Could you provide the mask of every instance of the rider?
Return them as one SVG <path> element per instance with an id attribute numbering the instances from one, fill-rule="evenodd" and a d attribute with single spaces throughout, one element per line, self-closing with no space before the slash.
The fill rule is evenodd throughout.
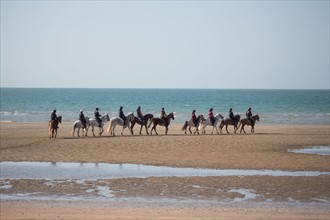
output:
<path id="1" fill-rule="evenodd" d="M 56 110 L 52 110 L 54 111 L 51 113 L 51 120 L 55 121 L 54 122 L 54 124 L 58 130 L 59 127 L 58 126 L 58 119 L 56 114 Z"/>
<path id="2" fill-rule="evenodd" d="M 165 127 L 167 124 L 167 119 L 166 118 L 167 116 L 165 112 L 164 107 L 162 107 L 160 115 L 160 118 L 164 121 Z"/>
<path id="3" fill-rule="evenodd" d="M 99 127 L 102 127 L 101 122 L 102 124 L 102 121 L 100 117 L 101 117 L 101 116 L 98 111 L 99 111 L 99 109 L 97 106 L 96 109 L 94 113 L 95 120 L 96 118 L 99 124 Z"/>
<path id="4" fill-rule="evenodd" d="M 231 107 L 229 110 L 229 117 L 233 122 L 234 126 L 236 122 L 235 121 L 234 113 L 233 112 Z"/>
<path id="5" fill-rule="evenodd" d="M 195 125 L 196 127 L 198 123 L 198 122 L 197 118 L 195 114 L 195 112 L 197 111 L 193 110 L 191 115 L 191 119 Z"/>
<path id="6" fill-rule="evenodd" d="M 212 124 L 212 126 L 214 126 L 215 120 L 215 118 L 213 114 L 213 108 L 210 108 L 208 114 L 208 116 Z"/>
<path id="7" fill-rule="evenodd" d="M 123 118 L 124 123 L 124 127 L 126 124 L 126 117 L 123 112 L 123 108 L 124 107 L 120 106 L 119 112 L 119 116 L 122 120 Z"/>
<path id="8" fill-rule="evenodd" d="M 82 123 L 84 128 L 86 128 L 86 120 L 84 115 L 83 110 L 80 110 L 79 119 Z"/>
<path id="9" fill-rule="evenodd" d="M 143 125 L 144 122 L 144 116 L 141 111 L 141 107 L 139 105 L 136 111 L 137 112 L 137 116 L 141 121 Z"/>
<path id="10" fill-rule="evenodd" d="M 250 120 L 252 126 L 254 126 L 255 121 L 254 120 L 252 117 L 252 113 L 251 109 L 252 111 L 251 107 L 249 107 L 246 113 L 246 117 Z"/>

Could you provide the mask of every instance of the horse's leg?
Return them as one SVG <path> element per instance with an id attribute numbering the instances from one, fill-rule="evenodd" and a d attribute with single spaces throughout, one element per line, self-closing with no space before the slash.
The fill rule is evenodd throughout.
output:
<path id="1" fill-rule="evenodd" d="M 222 122 L 219 126 L 220 133 L 222 134 L 223 123 L 222 125 Z"/>
<path id="2" fill-rule="evenodd" d="M 220 134 L 216 125 L 214 126 L 218 135 L 219 134 Z"/>
<path id="3" fill-rule="evenodd" d="M 254 127 L 255 126 L 251 125 L 251 133 L 254 133 Z"/>
<path id="4" fill-rule="evenodd" d="M 145 125 L 145 129 L 148 136 L 149 134 L 147 126 L 147 122 Z"/>
<path id="5" fill-rule="evenodd" d="M 242 129 L 245 134 L 246 134 L 245 129 L 244 128 L 245 124 L 243 124 L 241 130 L 242 132 Z"/>
<path id="6" fill-rule="evenodd" d="M 153 128 L 155 132 L 157 136 L 158 134 L 156 130 L 156 128 L 157 124 L 156 123 L 153 127 Z"/>
<path id="7" fill-rule="evenodd" d="M 228 124 L 226 124 L 226 129 L 228 135 L 229 133 L 228 128 Z"/>
<path id="8" fill-rule="evenodd" d="M 192 134 L 191 127 L 190 125 L 189 128 L 190 134 Z"/>
<path id="9" fill-rule="evenodd" d="M 78 137 L 80 137 L 79 131 L 80 133 L 80 129 L 79 126 L 77 131 Z"/>
<path id="10" fill-rule="evenodd" d="M 92 131 L 94 138 L 95 136 L 94 129 L 94 125 L 92 125 Z"/>
<path id="11" fill-rule="evenodd" d="M 140 131 L 139 134 L 142 135 L 142 133 L 143 123 L 141 123 Z"/>
<path id="12" fill-rule="evenodd" d="M 103 124 L 100 128 L 99 126 L 99 136 L 101 136 L 104 130 L 103 128 Z"/>

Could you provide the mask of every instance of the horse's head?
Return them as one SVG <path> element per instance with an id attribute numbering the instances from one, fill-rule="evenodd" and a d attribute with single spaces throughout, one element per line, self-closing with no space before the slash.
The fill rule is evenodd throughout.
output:
<path id="1" fill-rule="evenodd" d="M 126 116 L 127 120 L 132 121 L 134 118 L 134 114 L 135 113 L 131 112 Z"/>
<path id="2" fill-rule="evenodd" d="M 110 121 L 109 115 L 107 114 L 106 114 L 101 118 L 104 119 L 106 121 Z"/>
<path id="3" fill-rule="evenodd" d="M 61 115 L 57 117 L 59 123 L 63 122 L 62 121 L 62 116 Z"/>
<path id="4" fill-rule="evenodd" d="M 174 112 L 172 112 L 168 114 L 167 118 L 174 120 L 175 119 L 174 114 Z"/>
<path id="5" fill-rule="evenodd" d="M 255 120 L 259 121 L 259 115 L 256 115 L 254 116 Z"/>
<path id="6" fill-rule="evenodd" d="M 204 114 L 202 114 L 198 116 L 198 121 L 205 121 L 206 120 L 203 115 Z"/>
<path id="7" fill-rule="evenodd" d="M 217 113 L 215 116 L 216 120 L 223 119 L 224 117 L 220 114 L 222 113 Z"/>

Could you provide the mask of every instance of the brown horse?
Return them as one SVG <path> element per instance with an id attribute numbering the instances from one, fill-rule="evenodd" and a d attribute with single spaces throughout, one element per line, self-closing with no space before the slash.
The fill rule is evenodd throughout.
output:
<path id="1" fill-rule="evenodd" d="M 48 124 L 49 134 L 49 138 L 56 138 L 57 134 L 57 125 L 54 120 L 50 120 Z M 57 119 L 58 117 L 58 121 L 60 124 L 62 120 L 62 116 L 58 116 Z"/>
<path id="2" fill-rule="evenodd" d="M 140 135 L 142 134 L 141 130 L 142 132 L 142 127 L 145 126 L 146 132 L 148 135 L 149 133 L 147 127 L 148 121 L 153 119 L 153 115 L 151 114 L 147 114 L 143 116 L 143 124 L 142 122 L 138 117 L 134 117 L 134 118 L 131 122 L 131 132 L 133 135 L 133 128 L 136 123 L 140 125 L 141 125 L 139 133 Z"/>
<path id="3" fill-rule="evenodd" d="M 152 135 L 152 134 L 153 129 L 158 136 L 157 130 L 156 132 L 156 127 L 157 125 L 164 126 L 165 126 L 166 130 L 165 129 L 165 133 L 167 136 L 168 128 L 168 127 L 170 124 L 171 119 L 174 120 L 174 113 L 172 112 L 173 113 L 169 113 L 166 117 L 165 122 L 163 119 L 159 118 L 153 118 L 150 122 L 148 126 L 148 129 L 153 123 L 153 126 L 150 132 L 150 135 Z"/>
<path id="4" fill-rule="evenodd" d="M 234 116 L 235 120 L 235 124 L 234 121 L 232 119 L 228 118 L 222 120 L 219 126 L 220 133 L 222 134 L 222 128 L 225 126 L 227 133 L 229 133 L 227 127 L 228 129 L 228 125 L 233 125 L 234 127 L 234 132 L 236 133 L 237 126 L 240 120 L 240 115 L 238 114 Z"/>
<path id="5" fill-rule="evenodd" d="M 259 120 L 259 115 L 256 115 L 252 116 L 252 117 L 254 121 L 253 125 L 250 120 L 247 118 L 242 119 L 241 118 L 240 123 L 237 128 L 235 131 L 235 133 L 237 129 L 238 130 L 241 125 L 242 125 L 242 127 L 240 131 L 240 133 L 241 133 L 243 129 L 244 133 L 246 133 L 244 129 L 244 126 L 247 125 L 251 126 L 251 133 L 254 133 L 254 126 L 257 120 L 258 122 Z"/>

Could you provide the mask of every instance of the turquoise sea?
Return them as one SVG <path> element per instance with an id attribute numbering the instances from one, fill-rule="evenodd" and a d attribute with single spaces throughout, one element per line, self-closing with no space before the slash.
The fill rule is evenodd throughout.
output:
<path id="1" fill-rule="evenodd" d="M 197 113 L 207 115 L 208 110 L 212 107 L 214 113 L 221 112 L 223 116 L 227 117 L 229 108 L 232 107 L 235 114 L 239 113 L 245 117 L 246 110 L 251 106 L 253 114 L 259 114 L 260 118 L 260 124 L 320 124 L 329 125 L 330 121 L 330 90 L 278 90 L 202 89 L 106 89 L 34 88 L 1 88 L 1 98 L 0 121 L 29 122 L 46 122 L 49 120 L 51 111 L 56 108 L 58 115 L 63 115 L 63 122 L 72 122 L 78 119 L 79 110 L 83 109 L 86 116 L 92 117 L 96 107 L 99 107 L 101 114 L 108 113 L 110 117 L 117 116 L 119 107 L 124 106 L 124 113 L 134 112 L 138 106 L 141 106 L 143 114 L 152 113 L 155 117 L 159 117 L 160 109 L 164 106 L 166 113 L 175 112 L 176 117 L 173 123 L 181 123 L 190 118 L 191 111 L 195 109 Z"/>

